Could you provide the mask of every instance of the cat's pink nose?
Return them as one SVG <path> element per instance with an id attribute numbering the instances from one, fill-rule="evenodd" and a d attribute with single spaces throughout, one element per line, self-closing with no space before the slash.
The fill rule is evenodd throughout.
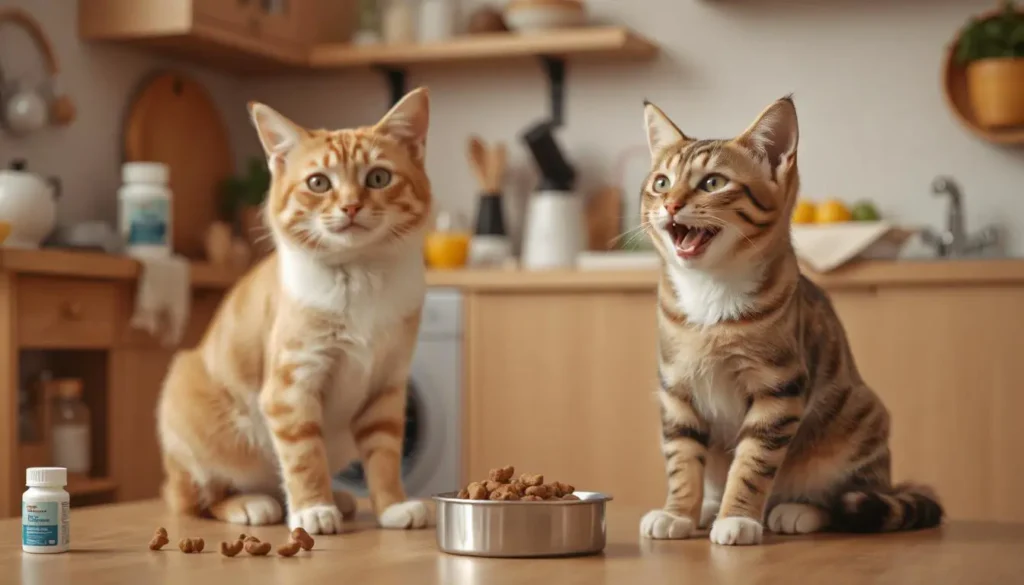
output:
<path id="1" fill-rule="evenodd" d="M 678 202 L 667 202 L 664 206 L 669 215 L 674 217 L 683 206 Z"/>
<path id="2" fill-rule="evenodd" d="M 343 211 L 349 218 L 353 218 L 361 209 L 363 205 L 357 203 L 342 206 Z"/>

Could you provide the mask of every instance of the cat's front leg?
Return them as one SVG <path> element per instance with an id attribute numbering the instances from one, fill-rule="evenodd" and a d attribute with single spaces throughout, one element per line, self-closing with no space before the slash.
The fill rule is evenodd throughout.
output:
<path id="1" fill-rule="evenodd" d="M 741 545 L 758 544 L 762 541 L 763 529 L 762 520 L 767 497 L 771 492 L 777 472 L 785 459 L 790 443 L 797 431 L 804 411 L 806 379 L 802 373 L 787 381 L 754 391 L 749 395 L 749 405 L 741 428 L 733 462 L 730 468 L 719 514 L 712 526 L 710 537 L 712 542 L 725 545 Z"/>
<path id="2" fill-rule="evenodd" d="M 704 468 L 706 461 L 709 438 L 708 426 L 699 416 L 692 405 L 689 392 L 678 388 L 661 388 L 658 394 L 661 404 L 662 432 L 662 445 L 668 482 L 668 494 L 663 509 L 649 511 L 641 520 L 641 536 L 657 539 L 683 539 L 691 537 L 700 523 L 703 498 Z"/>
<path id="3" fill-rule="evenodd" d="M 423 528 L 433 524 L 433 508 L 424 501 L 407 499 L 402 480 L 401 457 L 405 423 L 406 385 L 405 380 L 391 383 L 370 397 L 366 405 L 356 416 L 352 423 L 353 435 L 361 457 L 366 478 L 370 502 L 382 528 L 397 529 Z"/>
<path id="4" fill-rule="evenodd" d="M 312 534 L 331 534 L 342 530 L 342 515 L 334 501 L 322 426 L 323 422 L 322 408 L 323 386 L 329 378 L 329 372 L 335 358 L 326 350 L 305 347 L 301 342 L 293 341 L 273 359 L 260 396 L 260 406 L 271 433 L 280 468 L 287 501 L 289 528 L 301 527 Z"/>

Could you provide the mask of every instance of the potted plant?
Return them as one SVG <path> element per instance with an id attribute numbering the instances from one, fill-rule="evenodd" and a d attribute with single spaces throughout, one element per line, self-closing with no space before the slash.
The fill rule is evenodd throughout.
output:
<path id="1" fill-rule="evenodd" d="M 980 17 L 972 17 L 960 32 L 955 49 L 955 59 L 959 65 L 966 67 L 969 99 L 977 121 L 987 128 L 1002 128 L 1024 125 L 1024 14 L 1017 10 L 1012 1 L 1008 0 L 999 11 Z"/>
<path id="2" fill-rule="evenodd" d="M 242 236 L 249 245 L 255 257 L 263 256 L 271 250 L 272 246 L 261 217 L 261 209 L 269 191 L 271 177 L 264 158 L 254 157 L 249 159 L 245 174 L 225 179 L 220 185 L 221 203 L 221 215 L 224 220 L 234 226 L 236 232 Z"/>

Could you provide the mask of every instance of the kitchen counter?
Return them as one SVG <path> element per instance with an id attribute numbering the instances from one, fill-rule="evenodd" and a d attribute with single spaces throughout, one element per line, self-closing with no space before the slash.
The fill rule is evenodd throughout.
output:
<path id="1" fill-rule="evenodd" d="M 136 280 L 141 272 L 141 265 L 138 261 L 126 256 L 110 255 L 97 252 L 87 252 L 58 249 L 32 249 L 0 248 L 0 270 L 24 274 L 86 278 L 108 280 Z M 194 288 L 213 289 L 227 289 L 241 276 L 243 272 L 201 262 L 191 263 L 191 283 Z"/>
<path id="2" fill-rule="evenodd" d="M 807 275 L 827 288 L 868 288 L 887 285 L 898 286 L 942 285 L 955 283 L 996 284 L 1024 283 L 1024 259 L 978 259 L 972 260 L 899 261 L 866 261 L 854 263 L 827 274 L 821 274 L 805 269 Z M 656 287 L 659 272 L 648 270 L 564 270 L 534 271 L 502 269 L 485 270 L 468 268 L 456 270 L 430 270 L 427 274 L 428 285 L 436 287 L 453 287 L 468 291 L 494 292 L 499 291 L 649 291 Z M 140 263 L 130 257 L 55 249 L 31 250 L 0 248 L 0 269 L 19 273 L 118 280 L 132 280 L 137 278 L 141 269 Z M 191 275 L 194 288 L 227 289 L 241 276 L 242 272 L 202 262 L 193 262 Z"/>
<path id="3" fill-rule="evenodd" d="M 827 274 L 821 274 L 805 268 L 803 273 L 826 288 L 870 288 L 880 286 L 920 286 L 958 284 L 1024 284 L 1024 259 L 977 259 L 973 260 L 944 260 L 864 261 L 850 264 Z M 659 271 L 643 270 L 596 270 L 588 271 L 566 270 L 537 271 L 464 269 L 460 270 L 436 270 L 428 272 L 428 284 L 437 287 L 454 287 L 469 291 L 493 292 L 502 291 L 631 291 L 652 291 L 658 281 Z"/>
<path id="4" fill-rule="evenodd" d="M 194 585 L 230 583 L 306 584 L 315 583 L 431 584 L 572 583 L 697 583 L 740 582 L 787 585 L 797 582 L 921 584 L 1016 583 L 1024 571 L 1024 524 L 969 523 L 957 522 L 929 531 L 888 535 L 819 535 L 815 537 L 770 537 L 764 546 L 732 548 L 713 545 L 705 538 L 672 542 L 652 542 L 638 538 L 638 521 L 645 509 L 608 504 L 608 543 L 603 555 L 568 559 L 484 559 L 448 555 L 437 551 L 433 531 L 387 531 L 376 529 L 368 514 L 360 514 L 345 535 L 316 537 L 316 548 L 292 558 L 250 556 L 244 552 L 232 559 L 219 555 L 219 543 L 244 531 L 277 545 L 288 539 L 285 526 L 251 528 L 205 520 L 170 516 L 158 501 L 72 510 L 72 552 L 55 555 L 33 555 L 21 552 L 19 519 L 0 521 L 0 565 L 6 568 L 0 581 L 30 585 L 73 583 L 187 583 Z M 183 555 L 176 547 L 178 538 L 202 536 L 207 544 L 202 554 Z M 162 551 L 148 551 L 147 544 L 158 525 L 167 528 L 171 541 Z"/>

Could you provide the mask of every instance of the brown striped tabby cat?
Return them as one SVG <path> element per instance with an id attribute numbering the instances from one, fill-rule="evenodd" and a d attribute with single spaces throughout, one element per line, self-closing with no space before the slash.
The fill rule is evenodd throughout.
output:
<path id="1" fill-rule="evenodd" d="M 808 533 L 830 528 L 842 531 L 869 532 L 923 528 L 939 524 L 944 512 L 929 488 L 890 484 L 889 412 L 858 374 L 843 328 L 825 292 L 800 274 L 790 239 L 790 216 L 799 188 L 797 164 L 798 127 L 795 106 L 789 97 L 776 101 L 739 137 L 729 140 L 698 140 L 687 137 L 653 104 L 645 103 L 645 117 L 653 167 L 642 192 L 642 225 L 663 259 L 659 293 L 659 361 L 662 438 L 669 492 L 664 508 L 649 512 L 641 521 L 641 535 L 658 539 L 684 539 L 710 524 L 710 541 L 727 545 L 760 544 L 764 518 L 770 531 L 785 534 Z"/>
<path id="2" fill-rule="evenodd" d="M 421 528 L 431 523 L 431 512 L 423 502 L 406 500 L 400 471 L 407 379 L 425 291 L 422 239 L 431 208 L 431 188 L 423 167 L 430 106 L 426 89 L 413 90 L 373 127 L 333 131 L 303 129 L 263 104 L 249 105 L 273 177 L 265 212 L 277 251 L 248 272 L 228 294 L 197 349 L 178 352 L 167 376 L 157 412 L 165 472 L 164 499 L 174 511 L 209 515 L 227 522 L 256 525 L 280 522 L 286 503 L 289 527 L 301 527 L 313 534 L 340 532 L 343 518 L 354 512 L 354 499 L 347 493 L 332 493 L 331 474 L 360 459 L 367 477 L 370 499 L 381 526 L 392 528 Z"/>

